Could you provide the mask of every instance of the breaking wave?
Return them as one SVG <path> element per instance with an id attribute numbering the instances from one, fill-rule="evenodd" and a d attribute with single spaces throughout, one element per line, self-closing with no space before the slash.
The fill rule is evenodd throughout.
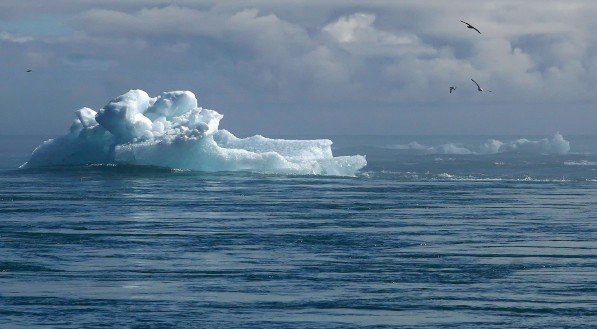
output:
<path id="1" fill-rule="evenodd" d="M 58 138 L 45 141 L 34 150 L 29 161 L 20 168 L 91 164 L 122 164 L 151 166 L 213 172 L 220 171 L 247 171 L 280 174 L 302 174 L 353 176 L 366 165 L 365 157 L 360 155 L 333 157 L 331 147 L 332 141 L 326 139 L 318 140 L 296 140 L 270 139 L 259 135 L 247 138 L 238 138 L 226 130 L 218 129 L 222 115 L 216 111 L 199 107 L 195 95 L 189 91 L 166 92 L 157 97 L 151 97 L 143 90 L 132 90 L 111 101 L 98 111 L 88 108 L 83 108 L 75 112 L 76 117 L 67 134 Z"/>

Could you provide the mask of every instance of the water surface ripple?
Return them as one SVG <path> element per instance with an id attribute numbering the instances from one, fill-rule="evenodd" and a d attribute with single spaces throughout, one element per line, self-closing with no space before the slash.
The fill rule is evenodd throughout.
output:
<path id="1" fill-rule="evenodd" d="M 499 179 L 456 179 L 452 174 L 440 175 L 446 168 L 419 171 L 416 178 L 405 171 L 395 175 L 384 170 L 382 162 L 372 162 L 372 172 L 353 178 L 297 176 L 277 176 L 242 173 L 207 174 L 159 169 L 97 166 L 29 171 L 7 169 L 0 172 L 0 327 L 14 328 L 195 327 L 263 328 L 412 327 L 589 327 L 597 322 L 596 230 L 597 184 L 586 177 L 562 180 L 560 173 L 548 179 L 526 179 L 520 175 L 504 175 Z"/>

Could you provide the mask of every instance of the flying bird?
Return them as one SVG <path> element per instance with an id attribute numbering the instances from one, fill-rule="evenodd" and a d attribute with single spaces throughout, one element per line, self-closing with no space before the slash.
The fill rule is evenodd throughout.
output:
<path id="1" fill-rule="evenodd" d="M 476 28 L 470 24 L 464 21 L 461 20 L 459 21 L 467 25 L 467 28 L 472 29 L 473 29 L 479 33 L 480 34 L 482 33 Z"/>
<path id="2" fill-rule="evenodd" d="M 27 69 L 26 72 L 29 73 L 33 71 L 31 69 Z"/>
<path id="3" fill-rule="evenodd" d="M 472 81 L 476 84 L 477 88 L 478 91 L 481 92 L 485 91 L 486 92 L 492 92 L 492 91 L 487 89 L 485 90 L 481 88 L 477 82 L 473 79 L 470 80 Z"/>
<path id="4" fill-rule="evenodd" d="M 456 91 L 456 87 L 452 86 L 449 87 L 449 91 L 450 95 L 455 89 Z"/>

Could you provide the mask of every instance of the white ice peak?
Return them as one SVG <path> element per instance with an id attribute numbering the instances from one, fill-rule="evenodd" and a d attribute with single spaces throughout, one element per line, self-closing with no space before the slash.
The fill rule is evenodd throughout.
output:
<path id="1" fill-rule="evenodd" d="M 85 108 L 76 111 L 76 118 L 67 135 L 45 142 L 35 149 L 30 160 L 22 167 L 32 167 L 62 165 L 77 165 L 93 163 L 124 163 L 136 165 L 146 165 L 203 171 L 250 171 L 268 173 L 297 174 L 353 175 L 367 164 L 365 158 L 361 155 L 338 157 L 333 157 L 331 149 L 332 142 L 328 140 L 295 140 L 269 139 L 259 135 L 243 139 L 238 138 L 228 131 L 218 129 L 222 115 L 215 111 L 199 107 L 195 95 L 189 91 L 172 91 L 153 98 L 141 90 L 132 90 L 112 100 L 99 111 Z"/>

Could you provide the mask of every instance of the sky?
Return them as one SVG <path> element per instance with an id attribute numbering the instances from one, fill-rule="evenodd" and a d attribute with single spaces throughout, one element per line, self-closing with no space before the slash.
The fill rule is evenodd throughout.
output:
<path id="1" fill-rule="evenodd" d="M 565 135 L 595 134 L 597 107 L 597 0 L 552 0 L 356 1 L 346 0 L 306 1 L 212 1 L 108 0 L 48 1 L 2 0 L 0 8 L 0 134 L 63 134 L 74 118 L 74 111 L 84 106 L 98 110 L 111 99 L 132 89 L 143 89 L 153 96 L 172 90 L 192 90 L 198 97 L 200 106 L 216 110 L 225 116 L 220 126 L 240 136 L 256 135 L 433 135 L 550 135 L 558 131 Z M 493 93 L 479 93 L 469 79 L 473 78 Z M 468 29 L 460 20 L 474 24 L 483 34 Z M 449 85 L 458 87 L 454 93 L 448 94 Z"/>

